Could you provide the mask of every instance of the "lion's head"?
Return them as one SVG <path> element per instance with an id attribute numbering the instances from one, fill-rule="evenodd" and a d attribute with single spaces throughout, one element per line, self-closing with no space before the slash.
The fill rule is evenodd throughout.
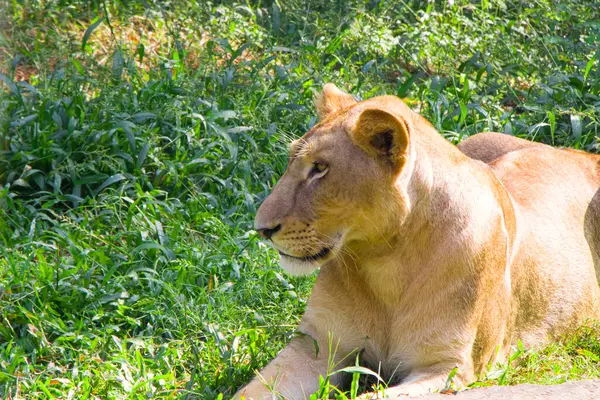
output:
<path id="1" fill-rule="evenodd" d="M 403 196 L 402 177 L 411 168 L 409 139 L 412 123 L 412 113 L 399 98 L 388 96 L 358 102 L 332 84 L 327 84 L 315 101 L 320 122 L 300 139 L 291 144 L 287 170 L 258 210 L 255 221 L 255 228 L 265 239 L 270 239 L 280 254 L 282 267 L 292 274 L 306 274 L 325 264 L 344 251 L 351 252 L 374 240 L 385 241 L 385 237 L 398 223 L 398 219 L 407 207 L 407 196 Z"/>

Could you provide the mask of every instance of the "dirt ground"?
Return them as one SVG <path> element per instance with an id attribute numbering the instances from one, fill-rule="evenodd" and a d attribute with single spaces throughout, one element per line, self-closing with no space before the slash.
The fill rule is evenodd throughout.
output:
<path id="1" fill-rule="evenodd" d="M 481 399 L 486 400 L 535 400 L 539 399 L 548 400 L 600 400 L 600 380 L 591 381 L 587 380 L 568 382 L 563 384 L 550 386 L 540 385 L 525 384 L 513 386 L 500 386 L 486 387 L 468 390 L 452 394 L 434 394 L 418 397 L 419 400 L 477 400 Z"/>

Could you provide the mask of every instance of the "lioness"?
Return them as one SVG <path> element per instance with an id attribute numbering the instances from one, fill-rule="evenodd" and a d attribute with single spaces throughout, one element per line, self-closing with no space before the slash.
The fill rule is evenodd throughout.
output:
<path id="1" fill-rule="evenodd" d="M 491 362 L 505 360 L 511 345 L 520 339 L 525 346 L 540 346 L 587 319 L 600 317 L 600 191 L 599 156 L 537 144 L 500 134 L 483 133 L 466 140 L 457 148 L 440 136 L 430 124 L 396 97 L 382 96 L 359 102 L 329 83 L 315 102 L 321 122 L 291 145 L 288 169 L 255 215 L 255 229 L 280 252 L 281 266 L 292 274 L 305 274 L 321 267 L 297 336 L 259 375 L 235 396 L 256 399 L 270 397 L 273 392 L 290 399 L 304 399 L 319 388 L 319 377 L 354 363 L 358 353 L 361 362 L 394 384 L 386 391 L 389 396 L 422 394 L 443 388 L 450 372 L 458 366 L 454 381 L 458 386 L 471 383 Z M 341 385 L 348 374 L 332 374 L 332 383 Z"/>

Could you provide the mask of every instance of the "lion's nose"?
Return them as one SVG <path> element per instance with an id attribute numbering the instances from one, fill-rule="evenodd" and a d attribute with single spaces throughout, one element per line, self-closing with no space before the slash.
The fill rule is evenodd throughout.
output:
<path id="1" fill-rule="evenodd" d="M 271 239 L 272 235 L 274 234 L 281 229 L 281 224 L 278 224 L 278 225 L 272 228 L 261 228 L 257 229 L 258 233 L 264 238 L 267 239 Z"/>

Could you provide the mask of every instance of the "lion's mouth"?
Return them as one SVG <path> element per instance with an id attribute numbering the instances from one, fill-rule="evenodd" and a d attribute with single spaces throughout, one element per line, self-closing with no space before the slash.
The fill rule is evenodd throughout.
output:
<path id="1" fill-rule="evenodd" d="M 331 248 L 325 248 L 323 249 L 317 253 L 309 256 L 298 257 L 287 254 L 280 251 L 279 252 L 280 255 L 296 259 L 303 261 L 316 261 L 327 256 L 331 251 Z"/>

